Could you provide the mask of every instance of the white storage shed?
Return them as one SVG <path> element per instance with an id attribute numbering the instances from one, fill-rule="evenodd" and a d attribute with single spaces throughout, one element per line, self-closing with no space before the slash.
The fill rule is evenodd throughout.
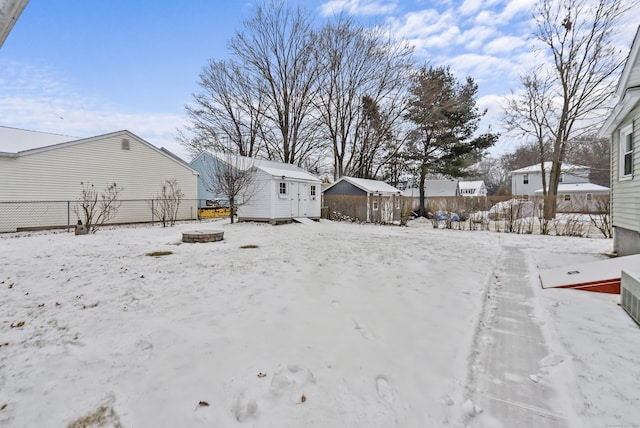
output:
<path id="1" fill-rule="evenodd" d="M 191 167 L 200 173 L 198 188 L 198 195 L 200 206 L 204 206 L 206 200 L 226 197 L 225 195 L 217 194 L 212 190 L 211 181 L 216 179 L 213 173 L 218 163 L 235 168 L 251 172 L 252 179 L 248 189 L 244 191 L 237 202 L 237 215 L 239 221 L 267 221 L 274 224 L 290 221 L 295 218 L 302 218 L 319 219 L 321 214 L 321 180 L 307 171 L 294 165 L 260 159 L 226 155 L 219 155 L 204 151 L 190 163 Z"/>

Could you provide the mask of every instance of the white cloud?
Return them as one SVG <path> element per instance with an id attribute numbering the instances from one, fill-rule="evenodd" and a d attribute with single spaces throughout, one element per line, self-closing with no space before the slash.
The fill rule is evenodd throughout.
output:
<path id="1" fill-rule="evenodd" d="M 329 16 L 337 14 L 341 12 L 346 12 L 351 15 L 383 15 L 392 13 L 397 8 L 398 0 L 330 0 L 320 6 L 320 11 L 323 16 Z"/>
<path id="2" fill-rule="evenodd" d="M 526 41 L 521 38 L 513 36 L 505 36 L 494 39 L 485 45 L 483 50 L 485 54 L 496 55 L 501 55 L 510 54 L 526 44 Z"/>

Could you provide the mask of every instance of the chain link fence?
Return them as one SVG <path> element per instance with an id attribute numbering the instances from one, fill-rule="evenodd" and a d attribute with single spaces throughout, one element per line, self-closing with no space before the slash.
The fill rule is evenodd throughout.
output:
<path id="1" fill-rule="evenodd" d="M 30 230 L 65 228 L 69 230 L 75 226 L 79 220 L 83 219 L 79 201 L 0 201 L 0 232 L 16 232 Z M 154 213 L 155 205 L 161 202 L 154 199 L 141 199 L 139 200 L 118 200 L 120 205 L 116 214 L 107 224 L 155 223 L 161 220 Z M 193 199 L 187 200 L 183 199 L 180 203 L 176 220 L 193 220 L 198 219 L 198 207 L 205 205 L 204 201 Z"/>

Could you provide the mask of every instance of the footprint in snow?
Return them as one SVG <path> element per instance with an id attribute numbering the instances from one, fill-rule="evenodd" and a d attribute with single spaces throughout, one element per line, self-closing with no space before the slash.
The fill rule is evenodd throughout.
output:
<path id="1" fill-rule="evenodd" d="M 363 325 L 363 324 L 356 319 L 352 317 L 352 322 L 354 323 L 354 327 L 361 335 L 367 339 L 374 339 L 374 337 L 371 332 L 368 331 Z"/>
<path id="2" fill-rule="evenodd" d="M 385 401 L 391 404 L 394 400 L 394 393 L 389 381 L 386 376 L 381 375 L 376 376 L 376 389 L 379 397 Z"/>

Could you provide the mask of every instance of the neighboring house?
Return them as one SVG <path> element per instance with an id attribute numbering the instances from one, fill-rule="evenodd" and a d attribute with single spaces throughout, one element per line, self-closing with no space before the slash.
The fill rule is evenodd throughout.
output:
<path id="1" fill-rule="evenodd" d="M 207 199 L 226 197 L 226 195 L 215 194 L 212 190 L 211 182 L 217 178 L 215 172 L 220 164 L 224 168 L 232 168 L 251 172 L 252 176 L 250 183 L 236 202 L 238 221 L 267 221 L 273 224 L 288 222 L 295 218 L 305 217 L 312 219 L 319 219 L 321 214 L 321 180 L 303 169 L 291 164 L 282 163 L 259 159 L 228 155 L 223 156 L 204 151 L 189 164 L 200 173 L 198 185 L 198 196 L 201 206 L 205 206 Z"/>
<path id="2" fill-rule="evenodd" d="M 458 184 L 459 191 L 461 196 L 470 197 L 478 197 L 487 196 L 487 190 L 484 181 L 480 180 L 481 181 L 460 181 Z"/>
<path id="3" fill-rule="evenodd" d="M 460 196 L 459 180 L 450 179 L 433 179 L 429 180 L 425 180 L 424 190 L 425 194 L 425 205 L 428 205 L 427 200 L 430 198 L 448 198 Z M 411 198 L 412 202 L 412 209 L 416 211 L 419 207 L 419 188 L 408 188 L 402 192 L 403 197 Z"/>
<path id="4" fill-rule="evenodd" d="M 534 165 L 519 169 L 511 172 L 512 184 L 512 196 L 527 197 L 534 196 L 536 191 L 543 188 L 542 177 L 542 172 L 540 164 Z M 579 183 L 589 183 L 589 167 L 567 164 L 563 164 L 561 169 L 560 184 Z M 548 185 L 550 172 L 552 164 L 551 162 L 545 162 L 544 166 L 547 185 Z"/>
<path id="5" fill-rule="evenodd" d="M 611 153 L 612 158 L 611 179 L 611 214 L 614 233 L 613 245 L 614 251 L 619 255 L 640 254 L 640 151 L 638 147 L 640 130 L 640 27 L 634 39 L 630 52 L 620 78 L 617 89 L 617 104 L 599 131 L 599 136 L 611 137 L 612 146 Z"/>
<path id="6" fill-rule="evenodd" d="M 610 189 L 606 187 L 591 183 L 564 183 L 558 185 L 557 198 L 557 212 L 561 212 L 565 213 L 572 212 L 599 212 L 608 208 Z M 538 189 L 535 193 L 535 197 L 543 197 L 543 189 Z"/>
<path id="7" fill-rule="evenodd" d="M 82 183 L 94 185 L 99 195 L 108 184 L 116 183 L 122 190 L 118 198 L 122 203 L 117 215 L 110 223 L 148 222 L 153 220 L 149 201 L 158 195 L 166 180 L 176 180 L 184 195 L 178 214 L 178 220 L 196 218 L 197 172 L 173 155 L 154 146 L 126 130 L 83 139 L 55 134 L 49 134 L 5 127 L 0 127 L 0 231 L 5 232 L 23 229 L 63 226 L 76 223 L 78 217 L 73 210 L 82 190 Z"/>
<path id="8" fill-rule="evenodd" d="M 401 215 L 401 192 L 396 188 L 386 183 L 376 180 L 347 177 L 343 177 L 324 190 L 323 194 L 325 207 L 328 207 L 329 213 L 348 217 L 360 221 L 372 223 L 391 223 L 400 221 Z"/>

